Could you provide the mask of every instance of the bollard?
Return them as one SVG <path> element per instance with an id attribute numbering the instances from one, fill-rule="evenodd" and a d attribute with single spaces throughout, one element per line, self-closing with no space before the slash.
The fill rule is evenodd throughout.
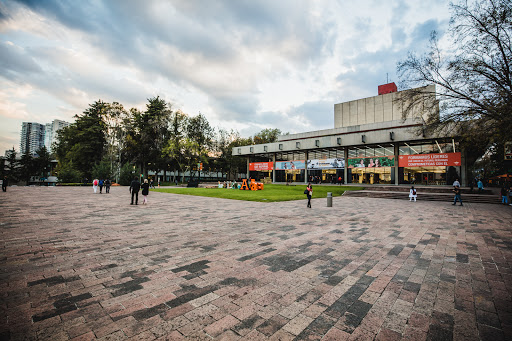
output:
<path id="1" fill-rule="evenodd" d="M 332 207 L 332 192 L 327 192 L 327 207 Z"/>

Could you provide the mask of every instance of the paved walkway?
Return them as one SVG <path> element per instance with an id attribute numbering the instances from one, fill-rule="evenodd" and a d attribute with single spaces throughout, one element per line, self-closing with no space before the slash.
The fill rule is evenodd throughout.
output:
<path id="1" fill-rule="evenodd" d="M 408 202 L 382 199 L 335 197 L 333 209 L 325 207 L 325 199 L 313 200 L 313 209 L 306 209 L 306 200 L 281 203 L 258 203 L 157 193 L 149 193 L 149 205 L 130 206 L 128 187 L 113 187 L 110 194 L 92 194 L 92 188 L 68 188 L 10 187 L 7 193 L 0 193 L 1 270 L 0 274 L 1 306 L 0 340 L 31 340 L 154 340 L 321 340 L 512 340 L 512 207 L 470 203 L 462 207 L 440 202 Z"/>

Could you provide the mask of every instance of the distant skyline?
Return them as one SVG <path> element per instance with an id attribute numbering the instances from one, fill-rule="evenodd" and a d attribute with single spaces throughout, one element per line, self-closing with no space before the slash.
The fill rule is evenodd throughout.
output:
<path id="1" fill-rule="evenodd" d="M 14 147 L 19 153 L 21 122 L 49 123 L 56 119 L 72 122 L 75 114 L 82 113 L 93 101 L 120 102 L 127 109 L 134 107 L 144 110 L 148 98 L 159 96 L 190 115 L 204 114 L 214 128 L 237 129 L 245 138 L 265 128 L 277 128 L 292 133 L 333 128 L 333 104 L 377 95 L 377 87 L 388 80 L 398 83 L 395 63 L 406 58 L 409 51 L 423 52 L 427 46 L 431 31 L 437 30 L 441 43 L 445 42 L 450 15 L 447 1 L 388 1 L 366 0 L 354 2 L 320 0 L 316 1 L 198 1 L 188 0 L 116 1 L 0 0 L 0 152 Z"/>

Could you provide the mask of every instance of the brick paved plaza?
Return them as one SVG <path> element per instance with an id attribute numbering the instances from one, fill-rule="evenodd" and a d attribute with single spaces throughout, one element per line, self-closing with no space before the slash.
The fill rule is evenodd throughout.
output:
<path id="1" fill-rule="evenodd" d="M 384 199 L 335 197 L 332 208 L 325 207 L 325 199 L 313 200 L 313 209 L 306 209 L 306 200 L 280 203 L 256 203 L 150 192 L 149 205 L 130 206 L 128 187 L 113 187 L 110 194 L 95 194 L 90 187 L 68 188 L 12 187 L 0 195 L 1 271 L 1 340 L 120 340 L 124 339 L 143 340 L 401 340 L 512 340 L 512 207 L 508 206 L 469 203 L 462 207 L 440 202 L 412 202 Z"/>

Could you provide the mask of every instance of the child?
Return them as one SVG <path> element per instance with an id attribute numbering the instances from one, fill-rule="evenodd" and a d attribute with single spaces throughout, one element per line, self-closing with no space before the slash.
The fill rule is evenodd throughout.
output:
<path id="1" fill-rule="evenodd" d="M 411 187 L 410 191 L 409 196 L 411 202 L 414 197 L 414 202 L 416 202 L 417 194 L 416 190 L 413 185 L 412 187 L 411 185 Z"/>
<path id="2" fill-rule="evenodd" d="M 94 179 L 93 182 L 93 187 L 94 193 L 97 193 L 97 189 L 98 187 L 99 181 L 98 179 Z"/>

